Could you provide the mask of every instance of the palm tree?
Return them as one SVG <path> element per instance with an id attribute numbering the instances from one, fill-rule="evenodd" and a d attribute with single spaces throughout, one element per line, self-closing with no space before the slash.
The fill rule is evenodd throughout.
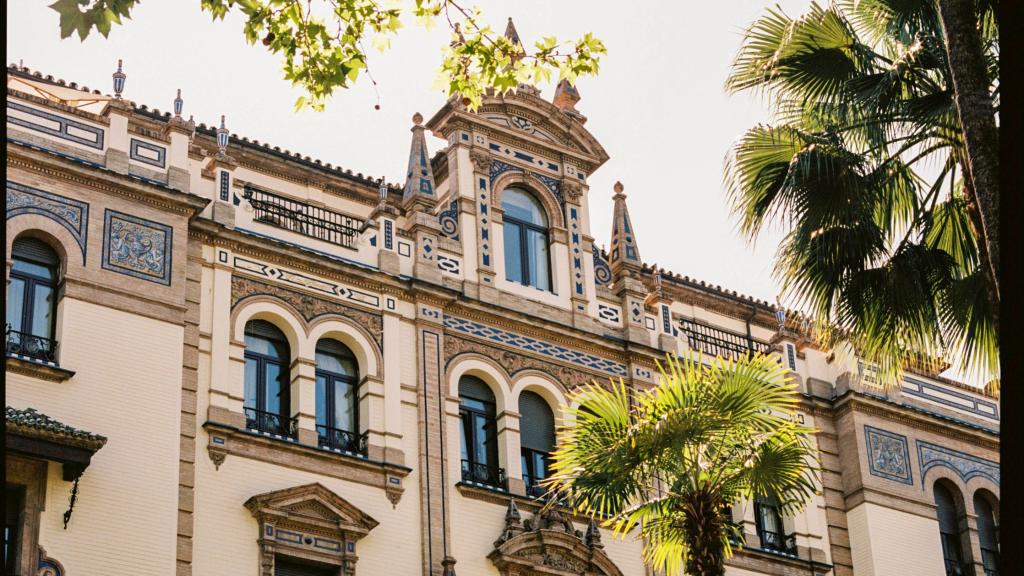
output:
<path id="1" fill-rule="evenodd" d="M 666 367 L 660 366 L 660 383 L 648 392 L 632 392 L 620 381 L 606 389 L 594 384 L 580 388 L 571 398 L 579 407 L 567 409 L 567 417 L 558 432 L 558 445 L 552 459 L 552 475 L 546 483 L 554 502 L 571 503 L 578 512 L 600 518 L 620 536 L 637 529 L 644 540 L 644 560 L 655 569 L 677 575 L 684 566 L 686 574 L 707 576 L 724 575 L 724 561 L 732 552 L 731 538 L 742 537 L 724 516 L 724 509 L 742 500 L 761 497 L 776 498 L 785 514 L 800 510 L 816 491 L 811 440 L 812 430 L 796 422 L 794 408 L 798 401 L 796 387 L 776 358 L 762 355 L 738 360 L 717 359 L 709 365 L 693 355 L 682 358 L 668 357 Z"/>
<path id="2" fill-rule="evenodd" d="M 882 382 L 894 385 L 908 356 L 958 357 L 962 366 L 995 378 L 998 373 L 998 292 L 986 217 L 985 192 L 976 189 L 960 120 L 943 28 L 934 0 L 844 0 L 824 7 L 815 3 L 797 20 L 771 9 L 748 29 L 725 88 L 731 92 L 754 90 L 770 96 L 776 119 L 771 125 L 758 125 L 741 136 L 725 160 L 725 178 L 728 194 L 742 231 L 752 240 L 767 226 L 782 226 L 787 232 L 777 254 L 775 271 L 787 299 L 833 330 L 823 331 L 827 341 L 847 340 L 860 358 L 877 364 Z M 979 26 L 987 87 L 994 99 L 989 115 L 998 107 L 998 30 L 992 6 L 982 0 L 972 13 Z"/>

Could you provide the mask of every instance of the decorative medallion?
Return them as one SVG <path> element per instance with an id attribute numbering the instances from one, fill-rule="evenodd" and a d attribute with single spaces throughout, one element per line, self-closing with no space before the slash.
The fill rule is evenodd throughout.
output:
<path id="1" fill-rule="evenodd" d="M 911 485 L 913 484 L 910 466 L 908 446 L 906 437 L 869 426 L 864 426 L 870 474 L 886 479 Z"/>

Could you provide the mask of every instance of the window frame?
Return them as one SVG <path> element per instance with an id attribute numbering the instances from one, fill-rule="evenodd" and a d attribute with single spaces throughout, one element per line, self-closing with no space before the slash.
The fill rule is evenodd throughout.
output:
<path id="1" fill-rule="evenodd" d="M 508 261 L 510 257 L 507 241 L 505 245 L 506 280 L 547 292 L 554 292 L 554 284 L 551 265 L 551 256 L 550 223 L 546 226 L 536 224 L 508 215 L 503 202 L 502 207 L 503 214 L 502 221 L 503 228 L 512 225 L 517 227 L 517 234 L 520 248 L 518 256 L 522 279 L 517 281 L 509 277 Z M 542 288 L 536 285 L 536 279 L 532 278 L 529 263 L 528 237 L 531 231 L 540 235 L 546 248 L 546 256 L 543 264 L 547 272 L 548 288 Z M 538 208 L 546 220 L 550 220 L 542 205 L 530 191 L 514 187 L 507 189 L 517 191 L 529 196 L 538 204 Z"/>
<path id="2" fill-rule="evenodd" d="M 361 453 L 365 453 L 365 446 L 361 442 L 361 437 L 359 432 L 361 423 L 359 405 L 359 398 L 360 380 L 356 358 L 349 348 L 339 342 L 348 352 L 348 356 L 339 356 L 347 360 L 351 360 L 356 367 L 356 375 L 348 375 L 321 368 L 319 363 L 316 364 L 314 387 L 318 386 L 320 377 L 324 378 L 324 411 L 327 422 L 321 425 L 314 414 L 315 424 L 318 436 L 318 442 L 321 447 L 330 444 L 331 430 L 337 430 L 351 435 L 345 445 L 354 444 L 348 451 Z M 349 429 L 338 426 L 334 419 L 338 399 L 335 393 L 335 385 L 339 382 L 351 387 L 353 400 L 351 410 L 354 429 Z M 332 352 L 326 351 L 321 352 L 319 345 L 313 356 L 324 354 L 338 355 Z M 321 400 L 320 395 L 316 393 L 315 402 L 315 413 Z M 325 434 L 321 434 L 321 428 L 325 428 Z"/>
<path id="3" fill-rule="evenodd" d="M 17 328 L 10 322 L 11 318 L 6 318 L 7 339 L 10 343 L 10 331 L 48 341 L 47 359 L 55 361 L 57 344 L 56 337 L 58 303 L 63 277 L 61 273 L 61 259 L 58 253 L 46 243 L 35 238 L 25 238 L 44 244 L 55 258 L 56 263 L 45 263 L 16 253 L 13 243 L 11 256 L 12 264 L 9 271 L 7 283 L 8 297 L 10 293 L 12 281 L 16 279 L 24 283 L 21 301 L 21 312 Z M 40 335 L 33 332 L 34 321 L 36 314 L 36 293 L 39 286 L 49 288 L 52 294 L 49 310 L 48 334 Z M 31 264 L 48 268 L 52 271 L 52 278 L 45 278 L 16 268 L 18 260 Z M 19 238 L 13 242 L 18 243 Z"/>
<path id="4" fill-rule="evenodd" d="M 269 364 L 277 365 L 280 369 L 281 378 L 279 395 L 280 401 L 280 409 L 276 415 L 279 423 L 279 428 L 277 432 L 283 435 L 289 435 L 291 431 L 286 423 L 290 419 L 291 409 L 290 405 L 291 387 L 290 361 L 291 347 L 286 338 L 282 333 L 282 339 L 275 342 L 283 345 L 289 353 L 289 358 L 278 358 L 270 355 L 252 351 L 247 344 L 243 355 L 246 365 L 250 359 L 256 362 L 256 380 L 254 384 L 256 388 L 256 406 L 247 406 L 243 399 L 243 412 L 247 409 L 255 410 L 257 414 L 275 414 L 267 409 L 267 368 Z M 245 326 L 243 338 L 249 337 L 249 324 L 257 320 L 251 320 Z M 272 341 L 272 339 L 257 333 L 252 336 Z M 243 384 L 246 389 L 249 385 L 246 369 L 246 376 Z M 243 388 L 243 398 L 248 396 Z M 257 429 L 261 426 L 257 419 Z"/>

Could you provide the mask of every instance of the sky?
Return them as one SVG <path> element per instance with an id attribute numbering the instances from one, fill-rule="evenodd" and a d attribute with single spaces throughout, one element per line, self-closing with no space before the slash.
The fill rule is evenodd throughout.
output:
<path id="1" fill-rule="evenodd" d="M 486 21 L 500 31 L 511 15 L 527 48 L 544 35 L 570 40 L 592 31 L 607 47 L 598 76 L 579 79 L 577 86 L 583 98 L 576 108 L 589 118 L 586 127 L 603 145 L 611 159 L 589 178 L 592 231 L 599 246 L 609 244 L 614 182 L 623 182 L 643 261 L 774 303 L 779 289 L 771 277 L 772 259 L 782 233 L 770 232 L 752 244 L 740 235 L 727 204 L 722 182 L 723 160 L 732 142 L 745 130 L 770 118 L 766 102 L 752 94 L 726 95 L 723 85 L 746 26 L 776 3 L 791 17 L 805 12 L 810 0 L 731 0 L 719 2 L 617 2 L 529 0 L 479 0 Z M 434 85 L 443 47 L 450 37 L 443 22 L 429 32 L 409 17 L 387 53 L 371 52 L 368 64 L 377 88 L 364 75 L 351 89 L 337 92 L 323 112 L 294 112 L 293 104 L 301 92 L 283 80 L 279 58 L 244 40 L 240 15 L 214 22 L 195 0 L 142 0 L 122 26 L 115 26 L 106 39 L 94 32 L 87 40 L 60 39 L 58 14 L 43 0 L 8 0 L 7 61 L 109 93 L 118 58 L 124 61 L 126 99 L 165 111 L 170 110 L 176 89 L 181 88 L 186 117 L 192 113 L 197 121 L 215 125 L 223 113 L 232 132 L 399 184 L 405 176 L 412 114 L 419 112 L 429 118 L 447 99 Z M 433 153 L 446 144 L 433 138 L 428 144 Z M 545 85 L 540 95 L 550 100 L 554 85 Z M 379 94 L 381 110 L 374 109 Z"/>

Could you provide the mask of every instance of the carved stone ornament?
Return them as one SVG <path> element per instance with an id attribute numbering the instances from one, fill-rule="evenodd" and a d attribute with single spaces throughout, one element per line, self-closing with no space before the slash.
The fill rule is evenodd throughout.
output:
<path id="1" fill-rule="evenodd" d="M 542 510 L 523 524 L 514 501 L 510 499 L 505 518 L 505 527 L 493 550 L 488 557 L 503 576 L 570 576 L 621 576 L 621 572 L 604 552 L 596 524 L 591 522 L 586 535 L 575 529 L 570 519 L 555 509 Z"/>
<path id="2" fill-rule="evenodd" d="M 491 166 L 491 161 L 490 154 L 481 150 L 470 150 L 470 158 L 475 172 L 483 174 L 488 174 Z"/>
<path id="3" fill-rule="evenodd" d="M 34 576 L 63 576 L 65 571 L 61 563 L 55 559 L 48 556 L 44 548 L 40 545 L 39 550 L 39 561 Z"/>
<path id="4" fill-rule="evenodd" d="M 275 558 L 282 555 L 314 561 L 339 567 L 343 576 L 354 576 L 357 559 L 356 543 L 378 525 L 378 522 L 335 493 L 317 482 L 287 489 L 270 492 L 251 497 L 244 505 L 257 520 L 260 532 L 259 536 L 261 576 L 274 576 Z"/>
<path id="5" fill-rule="evenodd" d="M 480 354 L 492 359 L 504 368 L 512 376 L 523 370 L 530 369 L 536 369 L 549 375 L 558 382 L 562 383 L 566 388 L 571 389 L 596 381 L 601 385 L 607 382 L 607 376 L 594 375 L 530 357 L 503 349 L 490 346 L 455 336 L 449 333 L 444 339 L 444 343 L 446 363 L 450 363 L 459 354 L 471 352 Z"/>
<path id="6" fill-rule="evenodd" d="M 563 180 L 561 188 L 564 193 L 566 198 L 574 203 L 579 203 L 579 200 L 583 192 L 583 186 L 578 182 L 568 179 Z"/>
<path id="7" fill-rule="evenodd" d="M 382 316 L 344 305 L 340 303 L 326 300 L 268 283 L 238 275 L 233 275 L 231 287 L 232 308 L 234 308 L 244 299 L 252 296 L 267 295 L 277 298 L 287 303 L 300 313 L 307 322 L 319 316 L 330 314 L 341 315 L 353 321 L 368 331 L 381 349 L 383 341 L 383 321 Z"/>

